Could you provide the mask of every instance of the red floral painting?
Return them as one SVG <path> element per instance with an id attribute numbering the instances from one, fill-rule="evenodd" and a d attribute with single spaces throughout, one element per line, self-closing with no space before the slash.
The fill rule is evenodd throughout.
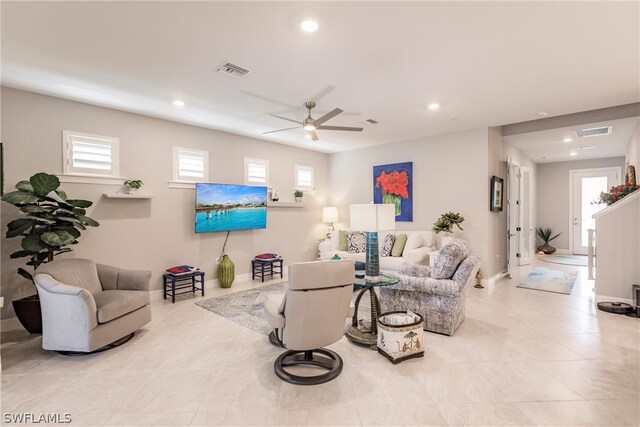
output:
<path id="1" fill-rule="evenodd" d="M 412 221 L 412 162 L 401 163 L 386 165 L 374 166 L 374 203 L 381 204 L 394 204 L 396 212 L 396 221 Z"/>

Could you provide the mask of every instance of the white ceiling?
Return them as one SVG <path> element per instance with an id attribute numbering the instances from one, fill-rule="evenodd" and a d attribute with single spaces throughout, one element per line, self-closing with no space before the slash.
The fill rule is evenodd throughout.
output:
<path id="1" fill-rule="evenodd" d="M 483 126 L 493 126 L 535 119 L 541 109 L 553 116 L 640 101 L 640 6 L 638 2 L 178 2 L 1 2 L 2 81 L 4 85 L 327 152 L 333 152 Z M 380 121 L 360 134 L 350 132 L 318 131 L 320 141 L 309 142 L 301 129 L 266 135 L 261 132 L 289 127 L 290 122 L 268 116 L 268 112 L 301 120 L 305 113 L 302 103 L 311 99 L 319 101 L 315 117 L 338 106 L 346 111 L 325 124 L 355 126 L 370 118 Z M 243 79 L 233 79 L 212 71 L 226 60 L 252 70 Z M 301 32 L 299 22 L 310 17 L 318 21 L 321 29 L 312 34 Z M 443 106 L 435 112 L 425 107 L 433 101 Z M 182 108 L 171 105 L 174 99 L 183 99 L 187 105 Z"/>
<path id="2" fill-rule="evenodd" d="M 545 163 L 615 157 L 624 157 L 626 145 L 630 139 L 640 120 L 639 117 L 626 118 L 579 125 L 509 136 L 504 136 L 505 140 L 513 145 L 537 163 Z M 582 138 L 577 137 L 576 131 L 584 129 L 596 128 L 602 126 L 612 126 L 612 131 L 610 135 L 606 135 Z M 566 138 L 571 138 L 572 142 L 562 142 Z M 570 156 L 569 152 L 577 152 L 576 156 Z"/>

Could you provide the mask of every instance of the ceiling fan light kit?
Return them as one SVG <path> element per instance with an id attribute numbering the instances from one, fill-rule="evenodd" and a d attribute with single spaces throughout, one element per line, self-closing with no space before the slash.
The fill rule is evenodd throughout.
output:
<path id="1" fill-rule="evenodd" d="M 307 132 L 306 138 L 316 141 L 319 139 L 315 131 L 319 129 L 322 130 L 347 131 L 353 131 L 360 132 L 364 129 L 361 127 L 329 126 L 322 126 L 322 124 L 343 112 L 341 108 L 336 108 L 317 119 L 314 120 L 311 115 L 311 110 L 316 107 L 316 103 L 312 101 L 309 101 L 304 104 L 308 111 L 308 115 L 302 122 L 273 114 L 269 114 L 272 116 L 284 120 L 297 123 Z M 264 132 L 262 134 L 267 134 L 290 130 L 298 128 L 299 127 L 294 127 L 288 128 Z"/>

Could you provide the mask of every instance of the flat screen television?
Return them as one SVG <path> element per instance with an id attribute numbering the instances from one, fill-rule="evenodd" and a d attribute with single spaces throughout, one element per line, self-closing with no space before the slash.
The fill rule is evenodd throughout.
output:
<path id="1" fill-rule="evenodd" d="M 210 183 L 196 183 L 195 212 L 195 233 L 258 229 L 266 229 L 267 203 L 267 187 Z"/>

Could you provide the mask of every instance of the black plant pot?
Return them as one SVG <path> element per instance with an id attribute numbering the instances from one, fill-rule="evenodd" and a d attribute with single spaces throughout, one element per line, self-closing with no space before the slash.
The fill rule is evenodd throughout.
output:
<path id="1" fill-rule="evenodd" d="M 42 317 L 39 297 L 38 294 L 12 301 L 12 304 L 17 317 L 24 328 L 31 334 L 42 334 Z"/>

